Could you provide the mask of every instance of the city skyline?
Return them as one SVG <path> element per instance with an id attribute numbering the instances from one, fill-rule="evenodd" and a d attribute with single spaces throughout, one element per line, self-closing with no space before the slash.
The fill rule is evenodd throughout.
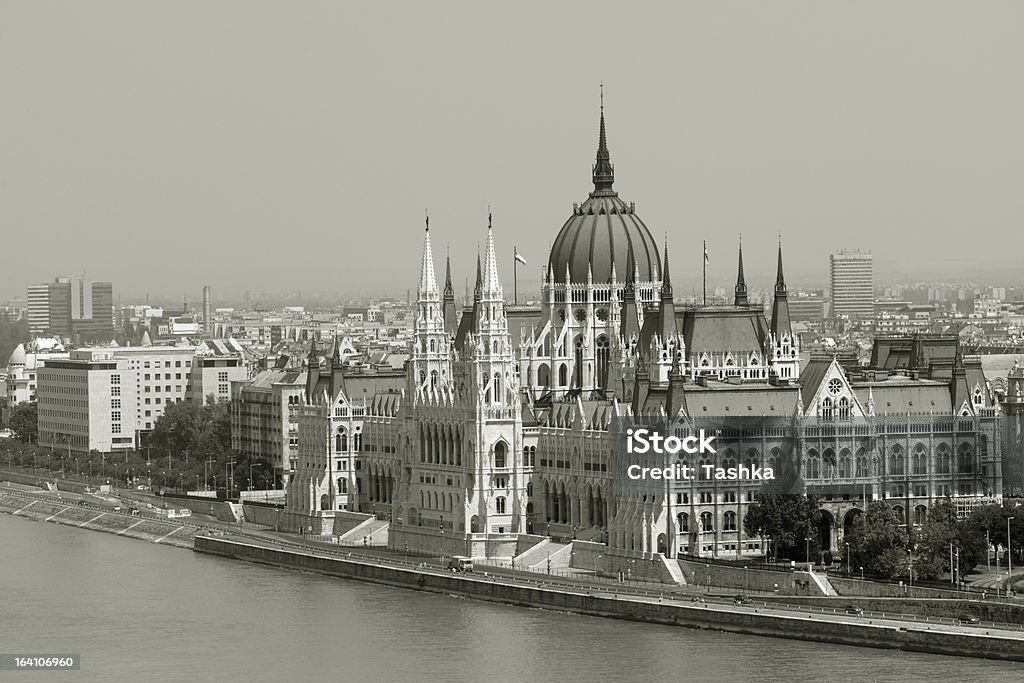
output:
<path id="1" fill-rule="evenodd" d="M 929 4 L 927 14 L 889 6 L 885 25 L 872 13 L 779 4 L 731 16 L 729 9 L 688 6 L 657 22 L 640 7 L 608 50 L 566 50 L 562 35 L 593 35 L 613 17 L 611 6 L 546 8 L 544 23 L 516 14 L 405 9 L 399 18 L 382 9 L 323 6 L 304 14 L 247 2 L 244 22 L 226 4 L 204 10 L 202 25 L 189 5 L 143 10 L 104 3 L 52 12 L 47 6 L 10 3 L 2 8 L 12 36 L 0 47 L 0 84 L 24 105 L 9 112 L 2 177 L 10 192 L 3 219 L 15 234 L 49 235 L 45 270 L 35 258 L 6 263 L 0 297 L 23 296 L 25 283 L 44 281 L 54 272 L 84 272 L 127 293 L 171 296 L 209 283 L 217 293 L 260 286 L 295 291 L 402 289 L 416 263 L 423 209 L 430 210 L 439 250 L 450 242 L 457 290 L 471 274 L 476 242 L 484 239 L 488 204 L 492 208 L 504 280 L 510 280 L 513 245 L 530 264 L 518 271 L 522 288 L 536 288 L 551 235 L 586 195 L 596 139 L 599 82 L 604 82 L 609 146 L 621 194 L 676 256 L 680 293 L 700 284 L 700 241 L 709 241 L 709 284 L 729 288 L 742 232 L 751 287 L 771 287 L 773 245 L 782 233 L 791 281 L 825 282 L 828 254 L 847 247 L 873 251 L 879 282 L 901 272 L 912 278 L 991 275 L 1013 285 L 1013 255 L 999 246 L 1024 213 L 1011 166 L 1022 150 L 1012 125 L 1024 111 L 1021 94 L 1011 88 L 1021 51 L 1008 28 L 1021 10 L 1011 3 L 985 14 L 952 4 Z M 180 259 L 149 258 L 168 244 L 188 245 Z M 87 97 L 73 120 L 58 113 Z M 355 66 L 369 55 L 373 70 Z"/>

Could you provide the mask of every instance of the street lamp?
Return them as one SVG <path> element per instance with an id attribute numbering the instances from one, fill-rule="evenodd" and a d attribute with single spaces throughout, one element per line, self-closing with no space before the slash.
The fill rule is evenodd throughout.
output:
<path id="1" fill-rule="evenodd" d="M 599 562 L 602 556 L 601 554 L 596 554 L 594 563 L 594 567 L 595 577 L 597 577 L 599 573 Z"/>
<path id="2" fill-rule="evenodd" d="M 1011 547 L 1010 522 L 1016 518 L 1011 516 L 1007 518 L 1007 549 L 1008 571 L 1007 575 L 1009 578 L 1012 574 L 1012 556 Z"/>
<path id="3" fill-rule="evenodd" d="M 748 571 L 749 567 L 745 566 L 744 568 L 745 586 L 744 592 L 745 594 L 749 592 L 749 575 Z"/>
<path id="4" fill-rule="evenodd" d="M 811 565 L 810 561 L 809 548 L 809 544 L 810 540 L 809 537 L 805 537 L 805 559 L 808 565 L 808 571 L 810 571 Z"/>
<path id="5" fill-rule="evenodd" d="M 851 560 L 850 556 L 849 543 L 847 542 L 846 541 L 845 545 L 847 560 L 847 572 L 848 576 L 851 573 L 850 568 L 850 560 Z"/>
<path id="6" fill-rule="evenodd" d="M 861 565 L 859 568 L 861 577 L 861 581 L 865 580 L 864 579 L 864 569 Z"/>
<path id="7" fill-rule="evenodd" d="M 908 549 L 908 557 L 909 579 L 909 584 L 911 588 L 913 585 L 913 562 L 912 549 Z"/>

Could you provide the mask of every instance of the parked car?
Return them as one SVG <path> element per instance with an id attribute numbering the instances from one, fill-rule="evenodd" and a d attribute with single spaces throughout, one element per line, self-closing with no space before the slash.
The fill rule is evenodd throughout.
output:
<path id="1" fill-rule="evenodd" d="M 845 614 L 852 615 L 860 617 L 864 617 L 864 611 L 862 607 L 851 605 L 847 605 L 845 609 Z"/>
<path id="2" fill-rule="evenodd" d="M 134 507 L 132 507 L 128 509 L 128 514 L 132 515 L 137 516 L 141 514 L 139 510 Z"/>
<path id="3" fill-rule="evenodd" d="M 961 615 L 957 617 L 957 622 L 961 625 L 976 625 L 980 624 L 980 618 L 976 616 L 970 615 Z"/>
<path id="4" fill-rule="evenodd" d="M 120 506 L 116 506 L 113 508 L 113 512 L 119 513 L 122 512 L 122 507 Z"/>
<path id="5" fill-rule="evenodd" d="M 740 606 L 743 605 L 747 605 L 752 604 L 752 600 L 744 595 L 738 595 L 734 597 L 734 605 Z"/>

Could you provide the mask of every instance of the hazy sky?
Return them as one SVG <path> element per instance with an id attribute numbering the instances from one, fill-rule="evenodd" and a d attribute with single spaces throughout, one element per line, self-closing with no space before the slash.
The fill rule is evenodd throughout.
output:
<path id="1" fill-rule="evenodd" d="M 828 252 L 843 247 L 873 250 L 878 280 L 898 278 L 903 271 L 954 280 L 964 273 L 1000 272 L 1006 280 L 1021 282 L 1024 136 L 1024 2 L 666 2 L 657 4 L 584 2 L 144 2 L 0 1 L 0 296 L 24 296 L 24 284 L 80 270 L 129 296 L 147 291 L 196 297 L 203 282 L 219 290 L 415 288 L 425 208 L 429 208 L 439 276 L 446 242 L 450 241 L 457 291 L 473 272 L 476 243 L 485 237 L 487 205 L 491 204 L 503 276 L 510 286 L 513 242 L 529 262 L 519 279 L 535 288 L 550 244 L 576 201 L 586 199 L 597 138 L 599 81 L 604 81 L 607 124 L 617 189 L 660 240 L 668 232 L 677 291 L 699 283 L 701 239 L 710 243 L 709 285 L 732 286 L 737 235 L 742 232 L 750 287 L 769 286 L 774 274 L 774 244 L 781 229 L 789 278 L 825 282 Z"/>

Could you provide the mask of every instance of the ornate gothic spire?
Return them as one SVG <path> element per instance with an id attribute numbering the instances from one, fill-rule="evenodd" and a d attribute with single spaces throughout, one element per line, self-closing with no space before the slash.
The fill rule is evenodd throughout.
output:
<path id="1" fill-rule="evenodd" d="M 436 298 L 438 294 L 429 231 L 429 216 L 427 216 L 424 242 L 421 266 L 421 274 L 418 293 L 421 300 Z"/>
<path id="2" fill-rule="evenodd" d="M 599 144 L 596 157 L 596 162 L 593 168 L 593 178 L 595 193 L 611 193 L 614 180 L 614 169 L 610 161 L 610 154 L 607 146 L 605 122 L 603 104 L 603 82 L 601 88 L 600 122 L 599 131 Z"/>
<path id="3" fill-rule="evenodd" d="M 661 295 L 663 300 L 664 298 L 672 299 L 673 293 L 670 276 L 669 265 L 669 251 L 667 242 L 667 238 L 666 241 L 664 251 L 664 262 L 662 272 L 663 277 Z"/>
<path id="4" fill-rule="evenodd" d="M 489 211 L 488 218 L 488 231 L 487 240 L 485 248 L 484 267 L 481 293 L 483 298 L 490 300 L 503 300 L 503 291 L 498 274 L 497 263 L 493 238 L 492 218 Z"/>
<path id="5" fill-rule="evenodd" d="M 747 289 L 745 281 L 742 246 L 742 238 L 740 237 L 738 256 L 738 271 L 735 289 L 735 294 L 734 305 L 739 306 L 748 306 Z"/>
<path id="6" fill-rule="evenodd" d="M 779 240 L 778 253 L 777 276 L 775 287 L 776 294 L 782 293 L 783 294 L 787 293 L 783 270 L 783 261 L 781 241 L 781 236 Z"/>
<path id="7" fill-rule="evenodd" d="M 451 277 L 450 254 L 450 250 L 446 255 L 446 270 L 444 292 L 444 297 L 446 300 L 450 298 L 454 299 L 454 291 Z"/>

